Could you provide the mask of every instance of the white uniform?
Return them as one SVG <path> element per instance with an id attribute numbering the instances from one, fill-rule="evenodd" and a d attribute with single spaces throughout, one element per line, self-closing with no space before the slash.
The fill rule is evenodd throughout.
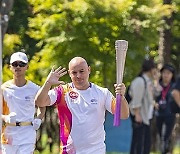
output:
<path id="1" fill-rule="evenodd" d="M 76 154 L 105 154 L 105 142 L 104 144 L 105 136 L 104 126 L 105 116 L 105 111 L 107 110 L 112 113 L 113 109 L 115 105 L 115 99 L 111 92 L 107 88 L 103 88 L 91 83 L 91 86 L 86 90 L 78 90 L 73 87 L 72 83 L 62 87 L 58 87 L 48 92 L 51 99 L 51 105 L 56 103 L 58 111 L 58 115 L 60 120 L 60 134 L 61 148 L 65 151 L 76 151 Z"/>
<path id="2" fill-rule="evenodd" d="M 27 81 L 26 85 L 22 87 L 18 87 L 12 83 L 12 79 L 8 81 L 2 85 L 3 97 L 3 114 L 7 115 L 11 112 L 15 112 L 17 114 L 16 117 L 16 121 L 19 122 L 32 122 L 34 118 L 35 110 L 35 104 L 34 99 L 36 94 L 40 87 L 30 81 Z M 29 146 L 34 148 L 33 144 L 34 145 L 36 141 L 36 132 L 31 125 L 28 126 L 7 126 L 3 128 L 2 139 L 3 137 L 2 142 L 5 146 L 7 143 L 9 147 L 9 145 L 13 145 L 14 147 L 22 145 L 30 144 L 31 145 Z"/>

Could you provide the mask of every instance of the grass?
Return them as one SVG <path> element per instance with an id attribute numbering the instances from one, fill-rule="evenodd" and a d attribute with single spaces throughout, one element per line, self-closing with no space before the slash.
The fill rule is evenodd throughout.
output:
<path id="1" fill-rule="evenodd" d="M 176 146 L 174 149 L 172 154 L 180 154 L 180 146 Z M 35 154 L 50 154 L 48 146 L 44 151 L 40 153 L 37 151 L 35 151 Z M 58 147 L 57 145 L 54 145 L 52 154 L 59 154 Z M 130 154 L 127 152 L 108 152 L 105 154 Z M 162 154 L 159 152 L 152 152 L 149 154 Z"/>
<path id="2" fill-rule="evenodd" d="M 46 146 L 46 147 L 45 148 L 43 151 L 43 152 L 40 153 L 38 150 L 35 150 L 34 154 L 50 154 L 50 152 L 49 146 L 47 146 L 46 145 L 46 144 L 48 140 L 47 136 L 45 133 L 42 137 L 42 145 L 43 147 Z M 174 149 L 172 154 L 180 154 L 180 146 L 179 142 L 178 142 Z M 59 145 L 55 144 L 53 146 L 53 151 L 51 153 L 54 154 L 59 154 Z M 108 152 L 105 154 L 130 154 L 127 152 Z M 160 154 L 160 152 L 152 152 L 149 154 Z"/>

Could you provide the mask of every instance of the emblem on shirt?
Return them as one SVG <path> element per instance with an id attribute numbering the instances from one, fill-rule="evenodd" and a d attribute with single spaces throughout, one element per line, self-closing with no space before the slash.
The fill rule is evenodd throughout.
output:
<path id="1" fill-rule="evenodd" d="M 91 99 L 91 104 L 97 104 L 97 99 Z"/>
<path id="2" fill-rule="evenodd" d="M 33 95 L 28 95 L 30 96 L 25 96 L 25 100 L 28 101 L 29 101 L 34 98 Z"/>
<path id="3" fill-rule="evenodd" d="M 25 96 L 25 99 L 28 100 L 31 98 L 29 96 Z"/>
<path id="4" fill-rule="evenodd" d="M 71 99 L 75 99 L 78 98 L 79 94 L 76 92 L 73 91 L 69 92 L 69 95 Z"/>

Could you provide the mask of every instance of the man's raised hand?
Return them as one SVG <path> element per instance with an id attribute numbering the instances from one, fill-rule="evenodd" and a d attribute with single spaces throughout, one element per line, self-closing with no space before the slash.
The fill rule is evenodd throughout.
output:
<path id="1" fill-rule="evenodd" d="M 52 85 L 65 84 L 63 81 L 59 81 L 60 77 L 65 76 L 63 75 L 67 74 L 66 68 L 61 67 L 61 66 L 56 69 L 53 67 L 55 66 L 53 66 L 50 73 L 49 74 L 47 78 L 46 83 L 48 83 Z"/>

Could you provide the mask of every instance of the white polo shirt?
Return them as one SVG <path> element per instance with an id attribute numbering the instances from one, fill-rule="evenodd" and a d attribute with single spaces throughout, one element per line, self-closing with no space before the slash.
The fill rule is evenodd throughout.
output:
<path id="1" fill-rule="evenodd" d="M 27 81 L 26 85 L 22 87 L 18 87 L 12 83 L 12 80 L 6 82 L 2 85 L 3 97 L 3 107 L 4 113 L 2 114 L 9 114 L 10 112 L 14 112 L 17 114 L 16 117 L 16 121 L 19 122 L 30 122 L 34 119 L 35 109 L 35 104 L 34 99 L 36 94 L 40 87 L 32 82 L 31 81 Z M 36 132 L 31 125 L 29 126 L 6 126 L 4 131 L 3 133 L 5 138 L 4 138 L 7 142 L 8 144 L 15 145 L 20 145 L 29 143 L 33 143 L 33 145 L 36 141 Z"/>
<path id="2" fill-rule="evenodd" d="M 103 88 L 91 83 L 91 86 L 86 90 L 78 90 L 74 88 L 72 83 L 65 86 L 56 88 L 48 92 L 51 99 L 51 105 L 56 103 L 58 111 L 58 115 L 60 120 L 60 138 L 62 149 L 64 146 L 64 151 L 66 151 L 74 149 L 77 154 L 84 154 L 82 153 L 91 154 L 105 154 L 105 146 L 104 142 L 105 138 L 104 124 L 105 118 L 105 111 L 107 110 L 112 113 L 112 108 L 115 102 L 115 99 L 111 92 L 106 88 Z"/>

